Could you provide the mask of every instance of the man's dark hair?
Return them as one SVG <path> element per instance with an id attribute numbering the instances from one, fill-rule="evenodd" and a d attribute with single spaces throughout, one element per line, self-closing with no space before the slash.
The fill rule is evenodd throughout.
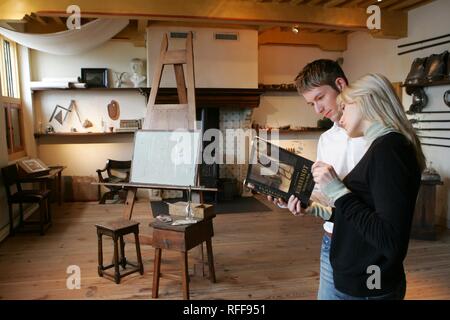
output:
<path id="1" fill-rule="evenodd" d="M 342 91 L 336 86 L 336 79 L 341 78 L 345 80 L 346 84 L 348 84 L 348 81 L 342 69 L 338 63 L 332 60 L 320 59 L 312 62 L 305 66 L 295 79 L 295 84 L 298 91 L 301 94 L 314 88 L 325 85 L 329 85 L 338 92 Z"/>

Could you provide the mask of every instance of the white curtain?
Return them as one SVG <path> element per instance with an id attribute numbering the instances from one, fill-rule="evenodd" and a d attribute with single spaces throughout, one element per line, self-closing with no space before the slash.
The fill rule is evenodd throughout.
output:
<path id="1" fill-rule="evenodd" d="M 56 33 L 46 34 L 31 34 L 16 32 L 0 27 L 0 34 L 26 47 L 45 52 L 57 55 L 73 55 L 87 51 L 96 47 L 109 40 L 123 29 L 129 24 L 129 20 L 115 19 L 98 19 L 83 25 L 79 29 L 69 30 Z"/>

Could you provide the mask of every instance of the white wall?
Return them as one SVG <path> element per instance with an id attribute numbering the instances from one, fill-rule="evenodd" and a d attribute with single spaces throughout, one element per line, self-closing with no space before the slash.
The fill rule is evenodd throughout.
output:
<path id="1" fill-rule="evenodd" d="M 175 27 L 155 27 L 148 27 L 147 45 L 149 49 L 149 56 L 148 73 L 150 76 L 148 84 L 150 86 L 155 67 L 159 56 L 163 34 L 166 32 L 180 32 L 193 31 L 194 68 L 195 82 L 197 88 L 257 88 L 258 82 L 258 34 L 257 30 L 197 28 Z M 161 82 L 161 87 L 176 87 L 173 66 L 165 66 Z M 238 33 L 238 41 L 218 40 L 214 39 L 214 32 L 232 33 Z M 185 49 L 186 39 L 169 39 L 169 50 L 174 49 Z"/>
<path id="2" fill-rule="evenodd" d="M 305 65 L 317 59 L 330 59 L 335 60 L 343 55 L 338 52 L 327 52 L 314 47 L 298 47 L 276 46 L 260 46 L 259 51 L 259 83 L 266 84 L 270 84 L 293 83 L 295 78 Z M 287 125 L 302 127 L 317 127 L 317 122 L 321 117 L 315 114 L 314 110 L 306 104 L 303 98 L 299 96 L 296 92 L 290 93 L 267 93 L 262 97 L 260 107 L 254 110 L 253 121 L 258 124 L 276 127 Z"/>
<path id="3" fill-rule="evenodd" d="M 374 39 L 366 33 L 354 33 L 349 36 L 348 49 L 344 54 L 344 62 L 345 70 L 350 81 L 354 81 L 366 73 L 375 72 L 384 74 L 393 82 L 404 81 L 410 69 L 412 61 L 418 57 L 426 57 L 432 54 L 450 50 L 450 44 L 443 45 L 399 56 L 396 53 L 421 46 L 422 45 L 397 49 L 399 45 L 447 34 L 450 27 L 449 13 L 450 9 L 450 0 L 439 0 L 409 12 L 408 37 L 400 40 L 388 40 Z M 424 151 L 428 159 L 443 178 L 445 185 L 438 188 L 437 213 L 437 223 L 450 227 L 450 166 L 448 160 L 450 156 L 450 149 L 424 146 Z M 443 95 L 445 91 L 450 89 L 448 86 L 429 87 L 425 89 L 430 102 L 426 108 L 428 111 L 449 110 L 443 102 Z M 450 119 L 450 117 L 442 115 L 420 115 L 424 119 Z M 403 93 L 403 104 L 407 110 L 411 103 L 411 97 Z M 433 136 L 449 137 L 448 132 L 433 132 Z M 443 144 L 441 140 L 427 140 L 432 143 Z M 438 127 L 450 128 L 450 124 L 444 123 Z"/>
<path id="4" fill-rule="evenodd" d="M 295 78 L 305 65 L 317 59 L 330 59 L 335 60 L 343 55 L 338 52 L 327 52 L 315 47 L 259 46 L 259 56 L 258 60 L 259 70 L 259 83 L 264 84 L 274 84 L 293 83 Z M 273 127 L 278 127 L 288 125 L 292 127 L 317 127 L 317 121 L 321 119 L 297 92 L 269 92 L 262 95 L 260 106 L 254 110 L 252 120 L 255 124 Z M 315 159 L 318 138 L 321 133 L 281 133 L 279 144 L 285 147 L 294 147 L 298 152 L 311 159 Z"/>
<path id="5" fill-rule="evenodd" d="M 68 132 L 72 126 L 80 132 L 92 131 L 97 132 L 102 131 L 101 120 L 105 120 L 109 126 L 119 127 L 119 121 L 108 120 L 107 105 L 114 99 L 119 103 L 121 119 L 134 118 L 141 118 L 145 113 L 145 98 L 136 91 L 114 91 L 76 90 L 60 91 L 40 91 L 33 94 L 33 99 L 35 114 L 35 131 L 39 131 L 39 123 L 44 127 L 48 123 L 54 107 L 58 104 L 64 107 L 69 107 L 71 99 L 75 99 L 82 121 L 89 119 L 95 126 L 87 129 L 82 128 L 75 114 L 70 115 L 64 126 L 60 126 L 55 120 L 51 122 L 57 132 Z M 39 81 L 46 77 L 78 77 L 81 73 L 81 68 L 109 68 L 110 87 L 114 87 L 112 72 L 131 72 L 129 62 L 134 58 L 146 59 L 146 48 L 132 46 L 130 42 L 110 41 L 103 45 L 80 55 L 70 56 L 59 56 L 31 50 L 31 68 L 32 80 Z M 130 82 L 126 82 L 124 86 L 132 86 Z"/>
<path id="6" fill-rule="evenodd" d="M 69 115 L 66 123 L 62 126 L 55 121 L 51 123 L 57 132 L 68 132 L 72 126 L 79 132 L 99 132 L 103 131 L 101 124 L 103 118 L 107 126 L 119 127 L 119 120 L 113 121 L 108 117 L 107 106 L 114 98 L 120 105 L 120 119 L 135 119 L 143 117 L 146 109 L 145 98 L 136 91 L 117 91 L 73 90 L 57 91 L 41 91 L 33 93 L 34 124 L 36 132 L 47 124 L 53 110 L 57 104 L 67 108 L 71 100 L 75 100 L 82 121 L 89 119 L 95 126 L 86 129 L 82 127 L 75 113 Z M 91 137 L 82 140 L 63 138 L 41 139 L 37 145 L 37 156 L 49 165 L 56 164 L 67 165 L 63 175 L 96 176 L 96 169 L 103 168 L 107 159 L 127 160 L 131 159 L 132 151 L 132 135 L 118 137 L 102 138 Z M 145 48 L 134 47 L 130 42 L 110 41 L 105 44 L 90 51 L 76 56 L 58 56 L 32 50 L 30 56 L 30 62 L 32 73 L 32 80 L 36 81 L 41 80 L 45 77 L 75 77 L 80 76 L 80 68 L 107 68 L 111 71 L 124 72 L 130 72 L 129 61 L 134 58 L 146 59 L 146 52 Z M 110 71 L 110 81 L 114 80 Z M 124 85 L 131 86 L 131 82 Z"/>
<path id="7" fill-rule="evenodd" d="M 77 77 L 81 75 L 81 68 L 108 68 L 112 71 L 123 72 L 131 72 L 129 64 L 132 58 L 146 59 L 146 49 L 142 47 L 135 47 L 131 42 L 117 41 L 109 41 L 104 44 L 87 52 L 78 55 L 64 56 L 54 55 L 34 50 L 31 50 L 31 59 L 32 81 L 38 81 L 45 77 Z M 110 73 L 110 81 L 112 77 Z"/>
<path id="8" fill-rule="evenodd" d="M 288 83 L 292 83 L 299 72 L 308 63 L 317 59 L 330 59 L 335 60 L 340 57 L 342 57 L 342 53 L 338 52 L 334 52 L 324 51 L 316 47 L 277 46 L 269 45 L 259 46 L 259 82 L 266 84 Z"/>
<path id="9" fill-rule="evenodd" d="M 229 30 L 199 28 L 194 30 L 194 48 L 196 87 L 239 88 L 257 88 L 258 66 L 257 30 L 232 30 L 239 33 L 239 41 L 213 41 L 213 34 L 220 31 L 229 32 Z M 74 126 L 78 132 L 95 132 L 102 131 L 101 120 L 105 120 L 108 126 L 119 127 L 119 120 L 115 121 L 110 120 L 107 113 L 107 104 L 114 98 L 120 105 L 120 119 L 135 119 L 144 117 L 146 110 L 145 98 L 136 91 L 115 91 L 75 90 L 61 91 L 37 91 L 33 95 L 35 115 L 35 132 L 46 125 L 56 104 L 68 107 L 71 99 L 75 99 L 82 121 L 89 119 L 95 126 L 87 129 L 81 126 L 75 114 L 69 115 L 67 123 L 62 126 L 55 121 L 51 122 L 57 132 L 67 132 Z M 63 175 L 96 175 L 95 170 L 103 167 L 106 159 L 128 160 L 132 158 L 133 137 L 130 135 L 111 138 L 61 138 L 41 139 L 37 147 L 37 154 L 46 164 L 62 164 L 68 166 Z M 105 44 L 88 52 L 75 56 L 58 56 L 31 50 L 31 68 L 32 80 L 41 80 L 45 77 L 79 77 L 81 68 L 107 68 L 112 71 L 123 72 L 130 72 L 129 61 L 134 58 L 147 59 L 147 48 L 138 48 L 127 42 L 110 41 Z M 153 75 L 154 66 L 159 55 L 163 32 L 191 30 L 184 28 L 158 28 L 150 28 L 148 43 L 149 47 L 149 75 Z M 173 75 L 173 71 L 166 67 L 161 86 L 176 87 Z M 184 48 L 185 40 L 169 39 L 169 49 Z"/>

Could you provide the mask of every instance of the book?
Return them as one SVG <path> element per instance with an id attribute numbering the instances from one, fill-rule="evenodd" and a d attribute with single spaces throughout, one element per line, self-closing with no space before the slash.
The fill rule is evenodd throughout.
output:
<path id="1" fill-rule="evenodd" d="M 28 159 L 22 160 L 18 162 L 19 174 L 21 176 L 33 177 L 36 176 L 41 176 L 49 174 L 50 168 L 44 163 L 39 159 L 35 158 L 30 158 L 32 159 Z"/>
<path id="2" fill-rule="evenodd" d="M 315 185 L 311 169 L 314 162 L 301 156 L 286 150 L 256 136 L 252 142 L 250 161 L 246 178 L 244 184 L 248 187 L 259 193 L 282 199 L 287 202 L 291 195 L 296 196 L 301 202 L 301 206 L 305 208 L 307 207 L 313 190 Z"/>

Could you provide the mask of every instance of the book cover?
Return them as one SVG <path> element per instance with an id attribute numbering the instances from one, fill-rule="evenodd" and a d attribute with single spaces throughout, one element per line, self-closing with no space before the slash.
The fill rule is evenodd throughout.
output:
<path id="1" fill-rule="evenodd" d="M 246 186 L 260 193 L 283 199 L 286 203 L 291 195 L 296 196 L 301 202 L 302 207 L 307 207 L 310 197 L 315 185 L 312 174 L 311 169 L 314 162 L 310 160 L 284 149 L 258 137 L 255 137 L 252 142 L 252 147 L 249 166 L 245 183 Z"/>
<path id="2" fill-rule="evenodd" d="M 22 176 L 39 176 L 46 175 L 48 174 L 50 170 L 47 165 L 43 163 L 40 159 L 34 158 L 30 159 L 28 159 L 22 160 L 18 162 L 19 174 Z"/>

